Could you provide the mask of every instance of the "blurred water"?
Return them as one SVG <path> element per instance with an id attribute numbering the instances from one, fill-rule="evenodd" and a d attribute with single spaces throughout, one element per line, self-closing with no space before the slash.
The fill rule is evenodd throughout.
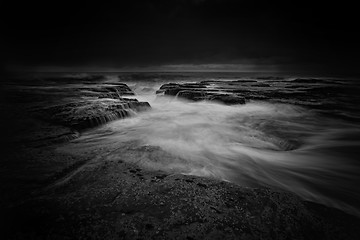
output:
<path id="1" fill-rule="evenodd" d="M 111 122 L 100 127 L 83 132 L 80 137 L 63 146 L 59 150 L 87 156 L 99 161 L 120 160 L 131 162 L 146 168 L 174 173 L 190 174 L 211 177 L 251 187 L 268 187 L 290 191 L 305 199 L 338 208 L 360 217 L 360 128 L 360 81 L 355 79 L 327 78 L 323 77 L 311 78 L 303 78 L 284 76 L 273 76 L 243 73 L 111 73 L 82 74 L 74 73 L 45 73 L 38 76 L 27 76 L 6 83 L 7 90 L 12 94 L 3 95 L 16 102 L 29 104 L 30 109 L 71 101 L 78 101 L 79 92 L 70 90 L 93 88 L 101 85 L 114 86 L 119 82 L 126 83 L 137 95 L 127 97 L 149 102 L 153 109 L 138 114 L 133 111 L 132 117 Z M 161 96 L 157 97 L 155 93 L 162 84 L 170 82 L 200 82 L 209 81 L 208 86 L 235 90 L 240 95 L 250 101 L 243 105 L 227 106 L 212 102 L 189 102 Z"/>
<path id="2" fill-rule="evenodd" d="M 147 101 L 153 106 L 151 110 L 127 119 L 116 121 L 85 133 L 66 147 L 67 151 L 90 152 L 103 153 L 104 159 L 121 159 L 150 168 L 179 173 L 213 177 L 245 186 L 254 187 L 266 186 L 290 191 L 305 199 L 342 209 L 352 214 L 360 216 L 360 192 L 359 188 L 360 178 L 360 165 L 358 159 L 360 151 L 360 129 L 356 123 L 322 115 L 317 111 L 299 106 L 283 103 L 252 101 L 244 105 L 228 106 L 204 101 L 194 103 L 181 100 L 155 96 L 154 92 L 162 83 L 128 83 L 137 93 L 136 98 L 140 101 Z M 150 150 L 152 145 L 162 150 Z"/>

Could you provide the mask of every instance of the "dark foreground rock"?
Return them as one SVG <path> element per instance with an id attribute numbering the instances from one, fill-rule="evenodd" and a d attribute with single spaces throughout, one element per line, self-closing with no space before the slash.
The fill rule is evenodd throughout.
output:
<path id="1" fill-rule="evenodd" d="M 292 194 L 268 189 L 258 189 L 246 188 L 217 180 L 181 175 L 170 175 L 166 173 L 146 170 L 124 162 L 120 159 L 88 164 L 75 174 L 64 177 L 30 199 L 17 204 L 2 212 L 6 235 L 11 239 L 43 238 L 48 239 L 356 239 L 360 236 L 359 219 L 347 215 L 339 211 L 303 201 Z"/>

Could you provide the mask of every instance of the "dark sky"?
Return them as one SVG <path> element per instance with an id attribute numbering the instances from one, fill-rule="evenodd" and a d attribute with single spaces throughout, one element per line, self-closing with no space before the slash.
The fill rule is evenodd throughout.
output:
<path id="1" fill-rule="evenodd" d="M 275 69 L 285 71 L 302 71 L 326 73 L 358 73 L 359 58 L 358 14 L 356 5 L 347 5 L 344 1 L 338 2 L 329 1 L 322 4 L 303 1 L 265 2 L 261 1 L 209 0 L 133 0 L 129 1 L 119 1 L 115 4 L 106 4 L 102 1 L 94 2 L 90 1 L 80 4 L 62 1 L 49 1 L 45 3 L 25 3 L 16 2 L 6 7 L 4 45 L 5 67 L 11 70 L 22 69 L 30 70 L 73 69 L 101 70 L 112 69 L 150 68 L 169 65 L 174 66 L 205 66 L 209 64 L 216 66 L 224 65 L 233 68 L 243 65 L 257 66 L 257 70 Z"/>

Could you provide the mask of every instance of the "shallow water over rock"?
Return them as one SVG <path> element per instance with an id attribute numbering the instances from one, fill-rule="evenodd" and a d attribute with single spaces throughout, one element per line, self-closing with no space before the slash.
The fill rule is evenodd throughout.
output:
<path id="1" fill-rule="evenodd" d="M 360 169 L 357 157 L 360 153 L 360 130 L 356 124 L 323 116 L 307 108 L 288 104 L 251 101 L 244 105 L 225 105 L 208 101 L 192 102 L 184 100 L 164 97 L 159 98 L 149 94 L 135 96 L 141 101 L 150 102 L 153 110 L 137 114 L 135 117 L 114 122 L 97 129 L 88 132 L 68 146 L 66 150 L 81 153 L 92 151 L 103 154 L 105 159 L 115 159 L 119 157 L 125 160 L 150 169 L 201 176 L 212 177 L 251 187 L 271 187 L 290 191 L 306 199 L 344 210 L 359 216 L 359 207 L 360 194 L 355 183 L 360 183 L 358 173 Z"/>

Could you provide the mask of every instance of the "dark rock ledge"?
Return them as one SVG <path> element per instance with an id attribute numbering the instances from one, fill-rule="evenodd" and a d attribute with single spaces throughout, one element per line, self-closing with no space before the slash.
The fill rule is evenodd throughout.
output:
<path id="1" fill-rule="evenodd" d="M 42 82 L 29 86 L 20 85 L 7 89 L 7 101 L 12 104 L 14 109 L 28 107 L 22 111 L 28 112 L 31 117 L 47 122 L 51 124 L 69 128 L 76 131 L 81 131 L 88 128 L 95 127 L 110 121 L 127 117 L 136 112 L 144 111 L 151 108 L 148 102 L 140 102 L 134 98 L 125 98 L 135 93 L 124 83 L 112 82 L 104 82 L 81 84 L 77 82 L 73 83 L 69 83 L 71 79 L 61 79 L 52 79 L 52 82 Z M 55 85 L 51 85 L 55 80 L 59 81 Z M 93 81 L 95 79 L 89 78 Z M 88 78 L 82 81 L 88 80 Z"/>
<path id="2" fill-rule="evenodd" d="M 352 92 L 352 89 L 341 90 L 336 86 L 334 82 L 317 79 L 295 79 L 288 81 L 275 77 L 262 77 L 257 79 L 223 80 L 210 80 L 193 83 L 170 83 L 162 85 L 158 91 L 156 92 L 158 96 L 178 97 L 192 101 L 215 101 L 228 105 L 239 104 L 243 104 L 251 100 L 261 100 L 295 104 L 310 107 L 315 107 L 314 102 L 320 103 L 321 102 L 338 99 L 340 101 L 343 94 Z M 345 109 L 346 105 L 340 107 Z M 324 83 L 320 86 L 318 83 Z M 309 101 L 313 98 L 313 102 Z"/>
<path id="3" fill-rule="evenodd" d="M 81 130 L 93 127 L 95 127 L 110 121 L 130 116 L 132 112 L 138 112 L 146 110 L 150 108 L 150 104 L 147 102 L 140 102 L 136 99 L 124 98 L 123 95 L 134 95 L 131 89 L 125 84 L 121 83 L 106 83 L 96 86 L 77 89 L 72 89 L 72 91 L 78 90 L 78 96 L 69 99 L 65 99 L 61 104 L 57 104 L 41 108 L 39 112 L 42 118 L 51 122 L 69 127 L 77 130 Z"/>
<path id="4" fill-rule="evenodd" d="M 150 108 L 149 102 L 139 102 L 135 99 L 126 99 L 122 98 L 116 99 L 104 99 L 101 95 L 101 99 L 89 101 L 78 101 L 44 108 L 40 110 L 41 118 L 57 124 L 63 125 L 77 130 L 81 130 L 98 126 L 110 121 L 126 117 L 131 115 L 131 112 L 138 112 L 146 110 Z"/>
<path id="5" fill-rule="evenodd" d="M 160 95 L 161 94 L 168 96 L 174 96 L 194 101 L 203 101 L 201 100 L 215 101 L 230 105 L 235 104 L 245 104 L 245 98 L 239 95 L 232 91 L 226 91 L 225 89 L 217 88 L 213 87 L 206 82 L 201 82 L 199 83 L 187 83 L 181 84 L 171 83 L 162 85 L 156 93 Z"/>

